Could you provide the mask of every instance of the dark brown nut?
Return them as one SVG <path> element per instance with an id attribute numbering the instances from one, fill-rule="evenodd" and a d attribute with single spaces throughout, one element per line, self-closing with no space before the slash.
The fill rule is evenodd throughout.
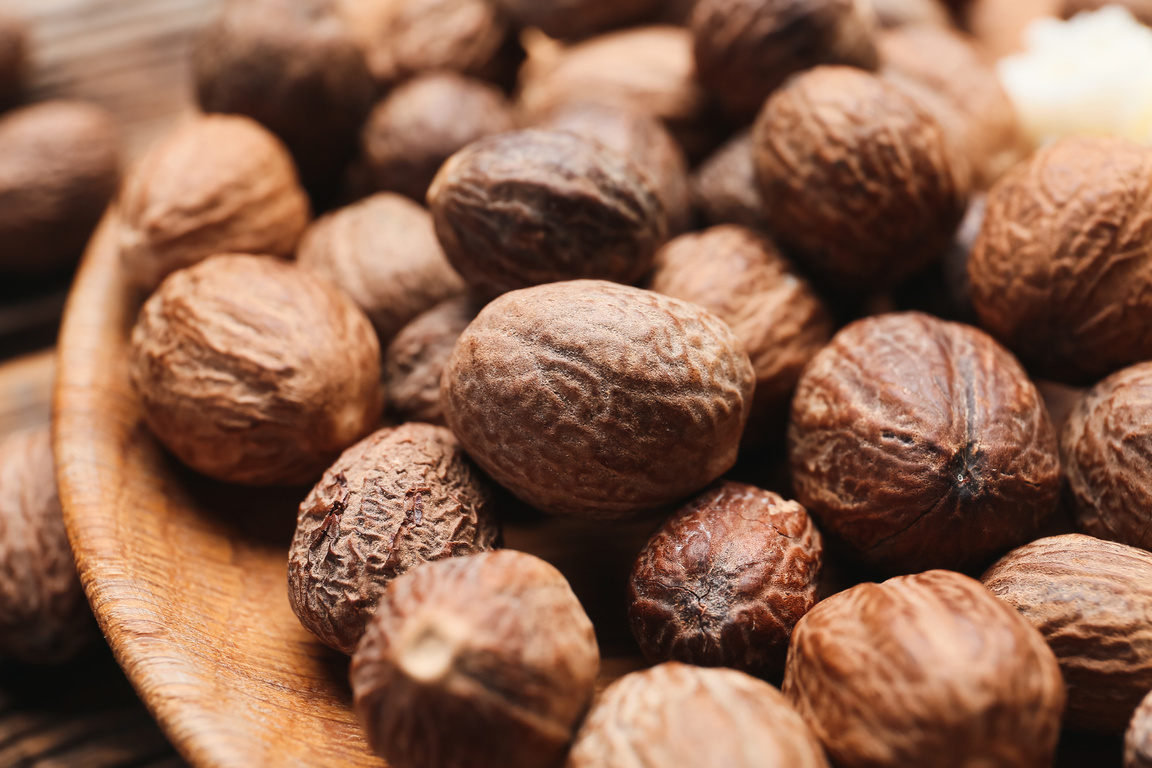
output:
<path id="1" fill-rule="evenodd" d="M 1122 370 L 1110 376 L 1085 393 L 1072 409 L 1060 436 L 1069 493 L 1079 530 L 1096 537 L 1152 550 L 1152 474 L 1149 470 L 1148 456 L 1152 449 L 1152 362 L 1145 362 Z"/>
<path id="2" fill-rule="evenodd" d="M 881 584 L 865 583 L 823 600 L 798 623 L 791 639 L 783 690 L 823 744 L 835 764 L 844 768 L 957 768 L 980 765 L 1002 768 L 1046 768 L 1052 764 L 1066 695 L 1056 659 L 1039 632 L 972 578 L 944 570 L 930 572 L 893 578 Z"/>
<path id="3" fill-rule="evenodd" d="M 858 321 L 841 330 L 804 371 L 794 399 L 789 430 L 789 457 L 796 499 L 815 517 L 823 533 L 840 540 L 859 558 L 888 572 L 914 572 L 935 567 L 971 567 L 1026 541 L 1055 510 L 1059 489 L 1059 461 L 1054 430 L 1037 390 L 1013 356 L 979 330 L 918 313 L 880 315 Z"/>
<path id="4" fill-rule="evenodd" d="M 969 323 L 976 324 L 976 317 L 971 298 L 971 287 L 968 272 L 968 263 L 977 238 L 982 228 L 986 210 L 987 196 L 983 193 L 977 193 L 971 198 L 967 212 L 942 260 L 942 266 L 949 302 L 954 310 L 955 317 Z"/>
<path id="5" fill-rule="evenodd" d="M 437 171 L 448 157 L 478 139 L 511 130 L 515 127 L 510 106 L 499 89 L 487 83 L 450 72 L 434 72 L 419 76 L 397 88 L 374 108 L 361 134 L 363 152 L 375 189 L 398 192 L 422 202 Z"/>
<path id="6" fill-rule="evenodd" d="M 0 15 L 0 109 L 8 106 L 16 99 L 23 87 L 28 61 L 28 26 L 21 20 L 8 15 Z"/>
<path id="7" fill-rule="evenodd" d="M 906 26 L 926 24 L 948 27 L 952 24 L 950 12 L 947 5 L 937 0 L 871 0 L 879 23 L 882 28 L 894 28 Z"/>
<path id="8" fill-rule="evenodd" d="M 486 306 L 459 339 L 442 378 L 441 401 L 449 425 L 476 462 L 496 480 L 526 502 L 542 510 L 592 518 L 620 517 L 681 499 L 707 485 L 732 466 L 752 398 L 755 374 L 743 346 L 725 323 L 696 305 L 643 290 L 603 281 L 569 281 L 507 293 Z"/>
<path id="9" fill-rule="evenodd" d="M 351 664 L 351 679 L 357 715 L 373 748 L 396 768 L 550 768 L 559 763 L 591 699 L 599 667 L 599 655 L 592 624 L 560 572 L 534 556 L 508 549 L 426 564 L 394 581 L 386 591 Z"/>
<path id="10" fill-rule="evenodd" d="M 442 374 L 457 340 L 478 313 L 479 303 L 467 296 L 460 296 L 441 303 L 418 316 L 402 329 L 387 347 L 384 359 L 384 379 L 390 411 L 403 421 L 417 421 L 442 425 L 446 423 L 440 401 L 440 385 Z"/>
<path id="11" fill-rule="evenodd" d="M 31 663 L 56 663 L 69 660 L 97 637 L 96 626 L 82 590 L 64 525 L 59 498 L 49 428 L 45 426 L 12 434 L 0 441 L 0 657 Z"/>
<path id="12" fill-rule="evenodd" d="M 153 290 L 168 274 L 218 253 L 238 252 L 290 257 L 309 220 L 309 201 L 299 183 L 291 157 L 280 140 L 251 119 L 239 116 L 209 115 L 196 118 L 152 148 L 126 180 L 118 202 L 121 222 L 120 249 L 127 280 L 146 290 Z"/>
<path id="13" fill-rule="evenodd" d="M 830 341 L 834 328 L 832 317 L 821 299 L 803 278 L 799 277 L 770 240 L 750 229 L 724 224 L 699 233 L 689 233 L 671 241 L 658 252 L 648 288 L 657 292 L 698 304 L 726 322 L 741 341 L 751 359 L 756 375 L 755 395 L 744 435 L 744 444 L 763 444 L 773 441 L 786 423 L 788 405 L 805 364 Z"/>
<path id="14" fill-rule="evenodd" d="M 753 158 L 751 130 L 745 130 L 735 136 L 719 148 L 696 169 L 691 178 L 691 190 L 693 206 L 709 224 L 735 224 L 766 231 L 769 226 L 758 186 Z"/>
<path id="15" fill-rule="evenodd" d="M 351 656 L 387 585 L 399 576 L 427 562 L 486 551 L 499 539 L 499 529 L 487 484 L 446 428 L 420 423 L 411 423 L 380 430 L 344 451 L 302 503 L 288 561 L 289 599 L 302 624 L 324 643 Z"/>
<path id="16" fill-rule="evenodd" d="M 358 130 L 371 105 L 373 86 L 362 52 L 339 11 L 337 0 L 229 0 L 216 20 L 198 34 L 192 56 L 197 97 L 205 112 L 235 113 L 250 116 L 282 139 L 292 153 L 306 186 L 319 196 L 330 195 L 355 150 Z"/>
<path id="17" fill-rule="evenodd" d="M 481 139 L 450 158 L 437 175 L 427 195 L 437 234 L 450 262 L 478 296 L 492 297 L 511 290 L 549 282 L 585 278 L 632 283 L 646 273 L 667 232 L 666 214 L 648 178 L 629 159 L 593 141 L 562 131 L 524 130 Z"/>
<path id="18" fill-rule="evenodd" d="M 387 343 L 414 317 L 440 302 L 464 291 L 464 283 L 448 261 L 437 240 L 431 218 L 427 211 L 407 198 L 395 194 L 381 193 L 325 215 L 312 224 L 301 239 L 297 257 L 300 266 L 320 275 L 342 289 L 371 319 L 382 345 Z"/>
<path id="19" fill-rule="evenodd" d="M 628 110 L 608 104 L 570 102 L 560 106 L 537 127 L 554 130 L 563 130 L 592 139 L 629 158 L 647 175 L 666 212 L 669 234 L 677 234 L 691 228 L 692 214 L 688 182 L 687 162 L 683 151 L 659 119 L 646 113 Z"/>
<path id="20" fill-rule="evenodd" d="M 1152 207 L 1152 149 L 1114 137 L 1076 137 L 1063 139 L 1043 149 L 1005 175 L 989 192 L 984 225 L 969 262 L 972 300 L 982 326 L 1006 344 L 1040 375 L 1072 383 L 1091 383 L 1124 366 L 1152 357 L 1152 248 Z"/>
<path id="21" fill-rule="evenodd" d="M 751 119 L 761 109 L 767 97 L 792 75 L 819 65 L 838 64 L 875 70 L 879 63 L 876 41 L 878 25 L 870 3 L 860 0 L 698 0 L 690 21 L 699 79 L 704 86 L 715 91 L 726 108 L 735 116 Z"/>
<path id="22" fill-rule="evenodd" d="M 119 180 L 119 157 L 117 129 L 111 117 L 102 108 L 78 102 L 49 101 L 12 111 L 0 118 L 0 269 L 7 273 L 40 274 L 53 272 L 73 265 L 115 191 Z"/>
<path id="23" fill-rule="evenodd" d="M 827 768 L 828 764 L 818 741 L 780 692 L 770 685 L 735 670 L 702 668 L 671 662 L 621 677 L 604 691 L 578 733 L 565 768 L 621 768 L 625 766 L 659 766 L 663 768 L 698 768 L 716 766 L 727 768 Z"/>
<path id="24" fill-rule="evenodd" d="M 733 667 L 761 677 L 781 675 L 793 626 L 816 604 L 817 581 L 822 563 L 822 540 L 804 508 L 771 492 L 740 483 L 723 481 L 701 494 L 671 516 L 649 540 L 632 569 L 629 587 L 629 618 L 632 631 L 646 657 L 653 662 L 675 660 L 698 665 Z"/>
<path id="25" fill-rule="evenodd" d="M 580 37 L 638 21 L 655 11 L 666 0 L 496 0 L 520 26 L 537 27 L 552 38 L 571 38 Z"/>
<path id="26" fill-rule="evenodd" d="M 293 264 L 264 256 L 220 255 L 171 275 L 145 303 L 131 335 L 130 376 L 143 405 L 144 419 L 157 438 L 184 463 L 207 476 L 230 482 L 257 485 L 312 482 L 339 453 L 374 428 L 382 408 L 378 341 L 367 318 L 343 293 Z"/>
<path id="27" fill-rule="evenodd" d="M 1152 768 L 1152 691 L 1143 700 L 1133 716 L 1125 736 L 1125 747 L 1123 768 Z"/>
<path id="28" fill-rule="evenodd" d="M 1064 18 L 1070 18 L 1078 13 L 1095 11 L 1109 5 L 1120 5 L 1130 11 L 1138 20 L 1147 25 L 1152 25 L 1152 0 L 1064 0 L 1060 9 L 1059 14 Z"/>
<path id="29" fill-rule="evenodd" d="M 1137 707 L 1152 684 L 1152 553 L 1076 533 L 1040 539 L 1010 552 L 985 573 L 981 580 L 996 596 L 1014 608 L 1042 634 L 1058 659 L 1067 689 L 1066 724 L 1070 729 L 1122 733 Z"/>
<path id="30" fill-rule="evenodd" d="M 912 96 L 874 75 L 847 67 L 820 67 L 795 77 L 771 97 L 753 126 L 754 157 L 765 213 L 778 240 L 796 250 L 822 279 L 848 290 L 858 291 L 889 286 L 931 263 L 942 254 L 963 216 L 967 204 L 968 176 L 964 159 L 953 150 L 943 128 Z"/>
<path id="31" fill-rule="evenodd" d="M 973 39 L 945 26 L 919 25 L 886 32 L 880 37 L 881 75 L 911 92 L 935 117 L 967 160 L 972 170 L 974 187 L 986 189 L 1010 168 L 1028 156 L 1033 148 L 1021 126 L 1013 105 L 993 68 L 985 62 Z"/>

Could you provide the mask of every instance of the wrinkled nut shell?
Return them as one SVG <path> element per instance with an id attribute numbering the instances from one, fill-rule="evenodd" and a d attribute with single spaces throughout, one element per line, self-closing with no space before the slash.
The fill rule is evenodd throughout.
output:
<path id="1" fill-rule="evenodd" d="M 289 599 L 302 624 L 326 644 L 352 655 L 387 585 L 400 575 L 426 562 L 484 551 L 492 547 L 500 534 L 487 486 L 448 430 L 427 424 L 413 423 L 378 431 L 345 451 L 301 504 L 288 562 Z"/>
<path id="2" fill-rule="evenodd" d="M 670 662 L 620 678 L 605 690 L 578 733 L 564 768 L 604 768 L 622 766 L 658 766 L 662 768 L 701 768 L 706 765 L 728 768 L 827 768 L 827 762 L 818 741 L 780 692 L 770 685 L 735 670 L 702 668 Z"/>
<path id="3" fill-rule="evenodd" d="M 506 10 L 518 25 L 537 27 L 550 36 L 556 38 L 571 38 L 584 36 L 639 20 L 655 11 L 666 0 L 497 0 L 497 4 Z"/>
<path id="4" fill-rule="evenodd" d="M 1143 700 L 1133 716 L 1125 736 L 1125 744 L 1123 768 L 1152 768 L 1152 691 Z"/>
<path id="5" fill-rule="evenodd" d="M 666 214 L 648 178 L 627 158 L 595 142 L 563 131 L 528 130 L 502 134 L 477 141 L 451 157 L 442 167 L 429 190 L 428 199 L 437 234 L 449 260 L 477 295 L 490 296 L 542 283 L 583 278 L 633 282 L 644 274 L 667 233 Z"/>
<path id="6" fill-rule="evenodd" d="M 150 292 L 170 273 L 219 253 L 257 253 L 284 257 L 291 256 L 309 220 L 309 202 L 297 178 L 292 159 L 281 141 L 253 120 L 239 116 L 209 115 L 196 118 L 152 148 L 126 180 L 120 195 L 119 209 L 121 218 L 120 251 L 126 275 L 131 283 Z"/>
<path id="7" fill-rule="evenodd" d="M 981 578 L 985 586 L 1037 628 L 1057 657 L 1067 688 L 1066 724 L 1073 729 L 1122 733 L 1140 702 L 1152 685 L 1152 553 L 1076 533 L 1040 539 L 1015 550 L 1000 560 Z"/>
<path id="8" fill-rule="evenodd" d="M 471 456 L 496 480 L 532 506 L 548 511 L 587 517 L 618 517 L 680 499 L 702 488 L 732 466 L 754 391 L 754 373 L 746 352 L 727 324 L 695 305 L 647 291 L 602 281 L 569 281 L 508 293 L 489 304 L 459 339 L 441 381 L 441 398 L 447 421 Z"/>
<path id="9" fill-rule="evenodd" d="M 171 275 L 143 306 L 131 336 L 130 375 L 143 407 L 145 421 L 156 437 L 185 464 L 212 478 L 253 485 L 311 482 L 345 448 L 373 429 L 382 409 L 378 341 L 366 316 L 340 291 L 296 266 L 267 256 L 221 255 Z"/>
<path id="10" fill-rule="evenodd" d="M 560 761 L 591 698 L 599 667 L 599 655 L 592 625 L 561 573 L 540 559 L 524 553 L 506 550 L 428 563 L 391 583 L 354 657 L 350 671 L 356 713 L 373 748 L 396 768 L 550 768 Z"/>
<path id="11" fill-rule="evenodd" d="M 698 665 L 732 667 L 760 676 L 781 674 L 794 624 L 816 604 L 817 581 L 822 561 L 822 540 L 803 507 L 774 493 L 727 480 L 698 496 L 671 516 L 649 540 L 632 570 L 629 585 L 629 617 L 632 630 L 646 657 L 652 661 L 675 660 Z"/>
<path id="12" fill-rule="evenodd" d="M 789 433 L 789 458 L 796 497 L 816 519 L 824 533 L 842 540 L 859 558 L 888 572 L 916 572 L 927 568 L 973 566 L 1027 540 L 1055 510 L 1059 488 L 1059 460 L 1054 429 L 1037 390 L 1014 358 L 991 338 L 976 329 L 918 313 L 880 315 L 856 322 L 840 331 L 803 372 L 793 403 Z"/>
<path id="13" fill-rule="evenodd" d="M 882 584 L 862 584 L 823 600 L 798 623 L 792 638 L 783 690 L 824 745 L 835 764 L 847 768 L 922 768 L 929 765 L 944 768 L 984 765 L 1006 768 L 1044 768 L 1052 764 L 1065 697 L 1059 666 L 1041 634 L 975 580 L 953 572 L 931 571 L 922 574 L 892 578 Z"/>

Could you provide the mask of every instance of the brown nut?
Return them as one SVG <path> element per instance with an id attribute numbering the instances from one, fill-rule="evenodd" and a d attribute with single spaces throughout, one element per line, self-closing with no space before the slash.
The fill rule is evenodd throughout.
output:
<path id="1" fill-rule="evenodd" d="M 1066 725 L 1073 729 L 1122 733 L 1145 694 L 1152 686 L 1152 553 L 1076 533 L 1040 539 L 1010 552 L 987 571 L 981 579 L 985 586 L 1037 628 L 1057 657 L 1067 689 Z"/>
<path id="2" fill-rule="evenodd" d="M 0 109 L 7 107 L 16 99 L 24 85 L 28 61 L 28 27 L 22 20 L 8 15 L 0 15 Z"/>
<path id="3" fill-rule="evenodd" d="M 1152 448 L 1152 361 L 1121 370 L 1105 379 L 1080 397 L 1070 413 L 1061 435 L 1061 442 L 1068 488 L 1078 529 L 1093 536 L 1152 550 L 1152 479 L 1147 458 Z"/>
<path id="4" fill-rule="evenodd" d="M 526 130 L 496 135 L 476 142 L 449 158 L 437 175 L 427 195 L 436 230 L 447 257 L 476 295 L 490 297 L 512 290 L 548 282 L 585 278 L 632 283 L 648 270 L 655 252 L 667 237 L 666 214 L 647 176 L 629 159 L 588 139 L 561 131 Z"/>
<path id="5" fill-rule="evenodd" d="M 769 226 L 758 186 L 753 158 L 751 130 L 745 130 L 736 135 L 710 155 L 694 172 L 690 180 L 693 205 L 711 225 L 734 224 L 766 231 Z"/>
<path id="6" fill-rule="evenodd" d="M 594 518 L 619 517 L 681 499 L 705 486 L 732 466 L 753 395 L 754 373 L 746 352 L 727 324 L 696 305 L 635 288 L 602 281 L 568 281 L 508 293 L 487 305 L 459 339 L 442 378 L 441 401 L 448 423 L 474 460 L 497 481 L 528 503 L 542 510 Z"/>
<path id="7" fill-rule="evenodd" d="M 778 240 L 794 249 L 822 279 L 853 292 L 889 286 L 931 263 L 943 253 L 963 215 L 967 204 L 968 178 L 963 158 L 955 154 L 941 125 L 914 98 L 875 75 L 846 67 L 820 67 L 796 76 L 770 98 L 754 125 L 753 152 L 765 213 Z"/>
<path id="8" fill-rule="evenodd" d="M 724 225 L 701 232 L 683 235 L 669 242 L 658 253 L 648 287 L 654 291 L 700 305 L 730 325 L 751 358 L 756 375 L 755 395 L 744 437 L 744 444 L 764 444 L 774 441 L 777 432 L 782 433 L 793 391 L 806 363 L 832 339 L 833 319 L 823 302 L 804 279 L 799 277 L 770 240 L 752 230 L 732 225 Z"/>
<path id="9" fill-rule="evenodd" d="M 951 27 L 952 21 L 948 6 L 939 0 L 871 0 L 881 28 L 895 28 L 907 26 L 929 24 L 944 27 Z"/>
<path id="10" fill-rule="evenodd" d="M 79 102 L 49 101 L 18 109 L 0 117 L 0 268 L 5 273 L 39 274 L 50 273 L 73 265 L 115 191 L 119 180 L 119 156 L 117 130 L 111 116 L 99 107 Z"/>
<path id="11" fill-rule="evenodd" d="M 291 263 L 263 256 L 221 255 L 171 275 L 144 304 L 131 335 L 130 375 L 142 403 L 144 419 L 156 437 L 185 464 L 208 476 L 225 481 L 255 485 L 311 482 L 339 453 L 374 428 L 382 409 L 378 342 L 368 319 L 344 294 Z"/>
<path id="12" fill-rule="evenodd" d="M 638 21 L 653 13 L 666 0 L 497 0 L 497 4 L 506 10 L 519 26 L 537 27 L 552 38 L 576 38 Z"/>
<path id="13" fill-rule="evenodd" d="M 399 195 L 381 193 L 325 215 L 313 223 L 302 237 L 297 255 L 300 266 L 322 276 L 344 291 L 371 319 L 381 344 L 386 344 L 414 317 L 440 302 L 464 291 L 464 283 L 447 260 L 437 240 L 430 215 L 422 207 Z"/>
<path id="14" fill-rule="evenodd" d="M 767 97 L 792 75 L 822 64 L 840 64 L 874 70 L 879 62 L 876 44 L 877 22 L 870 3 L 863 0 L 698 0 L 690 21 L 694 42 L 694 53 L 700 83 L 716 92 L 726 109 L 738 117 L 751 118 L 761 109 Z"/>
<path id="15" fill-rule="evenodd" d="M 701 768 L 707 765 L 728 768 L 827 768 L 827 762 L 818 741 L 780 692 L 770 685 L 735 670 L 701 668 L 673 662 L 623 676 L 604 691 L 578 733 L 564 768 L 616 768 L 624 766 L 658 766 L 662 768 Z"/>
<path id="16" fill-rule="evenodd" d="M 488 486 L 447 429 L 427 424 L 411 423 L 379 430 L 343 452 L 301 504 L 288 562 L 289 599 L 301 623 L 324 643 L 351 656 L 387 585 L 400 575 L 427 562 L 489 550 L 500 537 Z"/>
<path id="17" fill-rule="evenodd" d="M 56 663 L 69 660 L 99 635 L 81 586 L 64 525 L 57 487 L 50 432 L 47 426 L 11 434 L 0 441 L 0 657 L 30 663 Z"/>
<path id="18" fill-rule="evenodd" d="M 782 674 L 792 628 L 816 603 L 817 582 L 822 562 L 822 540 L 803 506 L 767 491 L 737 482 L 723 481 L 698 496 L 667 519 L 647 543 L 633 567 L 629 585 L 629 618 L 632 631 L 646 657 L 653 662 L 675 660 L 698 665 L 733 667 L 761 677 Z"/>
<path id="19" fill-rule="evenodd" d="M 802 376 L 793 402 L 789 435 L 789 458 L 796 498 L 813 515 L 826 535 L 841 540 L 857 557 L 888 572 L 914 572 L 934 567 L 971 567 L 1026 541 L 1055 510 L 1059 488 L 1059 462 L 1055 433 L 1038 391 L 1011 354 L 980 330 L 917 313 L 874 316 L 848 325 L 815 357 Z"/>
<path id="20" fill-rule="evenodd" d="M 357 715 L 373 748 L 396 768 L 550 768 L 560 761 L 591 698 L 599 667 L 599 655 L 592 625 L 561 573 L 533 555 L 505 550 L 429 563 L 397 579 L 388 587 L 353 659 L 350 673 Z"/>
<path id="21" fill-rule="evenodd" d="M 959 768 L 982 765 L 1004 768 L 1046 768 L 1052 764 L 1065 697 L 1059 666 L 1040 633 L 972 578 L 946 571 L 930 572 L 893 578 L 881 584 L 864 583 L 823 600 L 798 623 L 791 639 L 783 690 L 823 744 L 835 764 L 844 768 Z"/>
<path id="22" fill-rule="evenodd" d="M 371 104 L 373 85 L 362 52 L 339 11 L 338 0 L 228 0 L 217 19 L 202 29 L 195 42 L 192 58 L 198 102 L 205 112 L 235 113 L 250 116 L 282 139 L 291 151 L 306 186 L 316 194 L 330 194 L 354 152 L 357 133 Z"/>
<path id="23" fill-rule="evenodd" d="M 1095 11 L 1109 5 L 1119 5 L 1126 8 L 1135 17 L 1144 24 L 1152 26 L 1152 0 L 1064 0 L 1059 10 L 1059 15 L 1067 19 L 1079 13 Z"/>
<path id="24" fill-rule="evenodd" d="M 228 252 L 257 253 L 286 257 L 292 254 L 309 219 L 309 201 L 299 183 L 291 157 L 280 140 L 251 119 L 239 116 L 211 115 L 196 118 L 152 148 L 126 180 L 120 195 L 121 234 L 120 243 L 121 256 L 128 281 L 150 292 L 170 273 L 216 254 Z"/>
<path id="25" fill-rule="evenodd" d="M 1125 736 L 1124 760 L 1123 768 L 1152 768 L 1152 691 L 1143 700 L 1133 716 Z"/>
<path id="26" fill-rule="evenodd" d="M 984 225 L 969 262 L 972 300 L 982 326 L 1015 351 L 1025 363 L 1045 377 L 1073 383 L 1090 383 L 1126 365 L 1152 358 L 1152 272 L 1152 206 L 1152 148 L 1111 137 L 1076 137 L 1063 139 L 1043 149 L 1005 175 L 989 192 Z"/>
<path id="27" fill-rule="evenodd" d="M 457 340 L 479 312 L 479 303 L 467 296 L 460 296 L 440 303 L 415 318 L 399 332 L 388 346 L 384 358 L 384 380 L 390 411 L 403 421 L 417 421 L 442 425 L 446 423 L 440 400 L 440 384 L 443 372 Z"/>

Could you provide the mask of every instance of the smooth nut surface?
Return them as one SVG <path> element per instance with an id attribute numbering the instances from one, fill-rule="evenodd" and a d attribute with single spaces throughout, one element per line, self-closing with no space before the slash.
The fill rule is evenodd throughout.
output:
<path id="1" fill-rule="evenodd" d="M 497 0 L 497 4 L 506 10 L 518 25 L 537 27 L 550 36 L 557 38 L 579 37 L 639 20 L 653 12 L 663 4 L 665 0 Z"/>
<path id="2" fill-rule="evenodd" d="M 931 571 L 892 579 L 880 584 L 862 584 L 823 600 L 799 622 L 792 636 L 783 690 L 823 744 L 837 766 L 921 768 L 928 765 L 944 768 L 985 765 L 1007 768 L 1041 768 L 1052 765 L 1066 693 L 1056 660 L 1039 632 L 972 578 L 948 571 Z"/>
<path id="3" fill-rule="evenodd" d="M 727 324 L 695 305 L 643 290 L 602 281 L 568 281 L 508 293 L 489 304 L 459 339 L 442 378 L 441 398 L 448 424 L 477 463 L 521 499 L 543 510 L 588 517 L 618 517 L 667 503 L 699 490 L 733 465 L 754 389 L 754 373 L 746 352 Z"/>
<path id="4" fill-rule="evenodd" d="M 881 28 L 894 28 L 915 25 L 934 25 L 946 27 L 952 24 L 948 5 L 938 0 L 871 0 Z"/>
<path id="5" fill-rule="evenodd" d="M 739 133 L 720 147 L 695 169 L 691 181 L 692 204 L 710 225 L 736 224 L 754 229 L 767 230 L 769 226 L 760 194 L 753 158 L 751 130 L 746 130 Z"/>
<path id="6" fill-rule="evenodd" d="M 1125 747 L 1123 768 L 1152 768 L 1152 691 L 1150 691 L 1134 714 L 1125 735 Z"/>
<path id="7" fill-rule="evenodd" d="M 23 86 L 26 73 L 28 54 L 28 31 L 26 23 L 20 19 L 7 15 L 0 15 L 0 108 L 6 107 L 16 98 Z"/>
<path id="8" fill-rule="evenodd" d="M 171 275 L 143 306 L 131 336 L 130 376 L 143 405 L 144 419 L 155 436 L 186 465 L 215 479 L 254 485 L 312 482 L 343 450 L 370 431 L 381 413 L 380 348 L 369 320 L 343 293 L 293 264 L 264 256 L 220 255 Z"/>
<path id="9" fill-rule="evenodd" d="M 592 625 L 561 573 L 533 555 L 505 550 L 428 563 L 396 580 L 387 589 L 352 662 L 350 673 L 356 712 L 372 747 L 396 768 L 549 768 L 559 763 L 590 700 L 599 667 L 599 655 Z"/>

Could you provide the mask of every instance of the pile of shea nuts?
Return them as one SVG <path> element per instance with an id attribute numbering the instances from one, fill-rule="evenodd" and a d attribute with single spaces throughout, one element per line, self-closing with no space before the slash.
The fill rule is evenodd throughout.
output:
<path id="1" fill-rule="evenodd" d="M 225 483 L 302 485 L 297 529 L 288 558 L 288 596 L 302 623 L 322 642 L 348 654 L 356 710 L 370 744 L 395 768 L 775 766 L 1039 768 L 1052 765 L 1062 732 L 1128 733 L 1125 767 L 1152 766 L 1152 644 L 1152 154 L 1152 149 L 1109 137 L 1077 137 L 1031 148 L 978 42 L 955 27 L 961 8 L 929 0 L 229 0 L 192 52 L 201 115 L 157 144 L 121 185 L 117 205 L 123 272 L 147 296 L 131 335 L 130 374 L 152 434 L 190 468 Z M 594 626 L 562 574 L 536 556 L 501 548 L 501 516 L 527 508 L 584 521 L 607 541 L 625 519 L 650 519 L 653 533 L 618 590 L 639 649 L 652 666 L 595 691 L 601 663 Z"/>

